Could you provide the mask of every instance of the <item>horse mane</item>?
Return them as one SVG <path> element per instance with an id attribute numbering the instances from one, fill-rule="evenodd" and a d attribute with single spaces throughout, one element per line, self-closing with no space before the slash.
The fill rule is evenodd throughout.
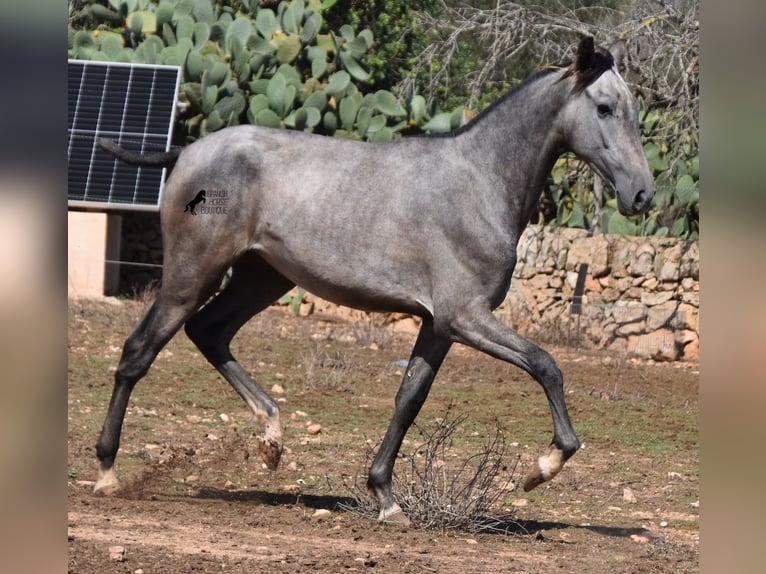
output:
<path id="1" fill-rule="evenodd" d="M 529 85 L 544 77 L 548 76 L 561 70 L 559 66 L 550 66 L 537 71 L 526 78 L 522 82 L 511 88 L 494 101 L 486 108 L 480 112 L 469 122 L 447 132 L 432 133 L 426 134 L 418 134 L 413 137 L 442 138 L 452 137 L 462 133 L 472 128 L 479 121 L 484 117 L 492 112 L 495 108 L 500 106 L 507 100 L 513 97 Z"/>
<path id="2" fill-rule="evenodd" d="M 469 122 L 449 132 L 426 134 L 419 134 L 414 137 L 423 137 L 442 138 L 456 136 L 472 128 L 480 120 L 506 101 L 513 97 L 528 86 L 543 78 L 558 72 L 565 70 L 558 82 L 574 75 L 576 77 L 574 89 L 575 93 L 580 93 L 593 83 L 604 73 L 614 67 L 614 59 L 610 51 L 595 50 L 593 38 L 584 38 L 579 46 L 575 62 L 567 61 L 559 65 L 548 65 L 530 75 L 521 82 L 506 92 L 478 114 Z"/>
<path id="3" fill-rule="evenodd" d="M 575 88 L 575 92 L 580 93 L 593 83 L 605 72 L 613 68 L 615 64 L 614 58 L 609 51 L 595 50 L 592 38 L 585 38 L 580 45 L 575 62 L 570 64 L 562 76 L 561 81 L 573 75 L 576 75 Z"/>

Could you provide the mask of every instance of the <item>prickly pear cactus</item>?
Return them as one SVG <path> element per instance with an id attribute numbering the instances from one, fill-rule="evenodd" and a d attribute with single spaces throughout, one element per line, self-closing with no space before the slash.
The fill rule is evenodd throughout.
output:
<path id="1" fill-rule="evenodd" d="M 416 96 L 409 102 L 400 102 L 392 92 L 381 90 L 371 93 L 368 84 L 371 75 L 364 59 L 375 41 L 370 30 L 355 31 L 348 23 L 335 31 L 326 29 L 321 0 L 283 0 L 274 9 L 260 7 L 258 0 L 243 1 L 240 12 L 215 0 L 109 0 L 109 7 L 93 3 L 85 8 L 91 25 L 88 29 L 69 30 L 69 58 L 175 65 L 182 69 L 181 97 L 188 105 L 178 124 L 189 142 L 227 126 L 245 123 L 313 132 L 341 137 L 379 142 L 391 141 L 403 132 L 448 131 L 455 128 L 454 114 L 429 113 L 424 97 Z"/>

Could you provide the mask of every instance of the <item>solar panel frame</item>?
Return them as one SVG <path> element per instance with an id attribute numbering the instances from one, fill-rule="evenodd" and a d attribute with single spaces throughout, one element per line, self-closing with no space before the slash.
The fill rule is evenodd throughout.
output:
<path id="1" fill-rule="evenodd" d="M 68 207 L 115 210 L 158 211 L 163 190 L 166 172 L 165 168 L 127 165 L 100 148 L 95 141 L 99 137 L 114 139 L 125 149 L 142 152 L 166 151 L 170 149 L 182 69 L 177 66 L 79 60 L 69 59 L 68 64 Z"/>

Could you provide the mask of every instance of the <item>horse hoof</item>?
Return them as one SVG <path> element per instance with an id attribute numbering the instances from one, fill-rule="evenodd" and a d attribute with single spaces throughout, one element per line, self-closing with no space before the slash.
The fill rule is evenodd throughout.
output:
<path id="1" fill-rule="evenodd" d="M 379 517 L 379 522 L 387 525 L 396 526 L 402 528 L 410 528 L 411 522 L 397 504 L 395 507 L 387 511 L 381 510 Z"/>
<path id="2" fill-rule="evenodd" d="M 524 492 L 528 492 L 532 490 L 538 486 L 546 481 L 539 472 L 537 469 L 536 471 L 532 473 L 524 480 L 523 487 Z"/>
<path id="3" fill-rule="evenodd" d="M 108 497 L 116 494 L 121 488 L 121 486 L 114 472 L 111 469 L 107 471 L 99 471 L 99 477 L 93 489 L 94 494 Z"/>
<path id="4" fill-rule="evenodd" d="M 280 462 L 282 451 L 282 444 L 276 441 L 259 437 L 259 447 L 260 455 L 263 461 L 270 470 L 276 470 Z"/>

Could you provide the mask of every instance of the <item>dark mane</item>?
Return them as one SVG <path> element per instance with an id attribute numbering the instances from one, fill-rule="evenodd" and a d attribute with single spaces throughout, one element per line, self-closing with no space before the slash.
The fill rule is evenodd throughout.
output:
<path id="1" fill-rule="evenodd" d="M 584 90 L 594 82 L 605 72 L 611 69 L 614 65 L 614 59 L 612 55 L 609 51 L 595 51 L 591 49 L 590 51 L 586 50 L 579 53 L 575 62 L 569 66 L 561 79 L 564 79 L 573 75 L 576 75 L 575 90 L 576 94 Z"/>
<path id="2" fill-rule="evenodd" d="M 427 134 L 419 134 L 414 137 L 424 137 L 439 138 L 452 137 L 471 129 L 477 122 L 490 113 L 508 99 L 512 97 L 524 89 L 529 85 L 544 77 L 560 71 L 562 67 L 556 66 L 544 68 L 530 75 L 524 80 L 506 92 L 478 114 L 469 122 L 455 129 L 448 132 L 433 133 Z"/>
<path id="3" fill-rule="evenodd" d="M 537 81 L 542 78 L 564 70 L 559 82 L 571 76 L 575 76 L 574 93 L 580 93 L 593 83 L 604 73 L 612 68 L 615 63 L 614 58 L 609 51 L 595 50 L 592 38 L 584 38 L 581 44 L 574 62 L 569 61 L 557 66 L 548 66 L 530 75 L 519 84 L 509 90 L 481 112 L 469 122 L 449 132 L 426 134 L 420 134 L 414 137 L 425 137 L 442 138 L 456 136 L 470 129 L 482 119 L 507 100 Z"/>

